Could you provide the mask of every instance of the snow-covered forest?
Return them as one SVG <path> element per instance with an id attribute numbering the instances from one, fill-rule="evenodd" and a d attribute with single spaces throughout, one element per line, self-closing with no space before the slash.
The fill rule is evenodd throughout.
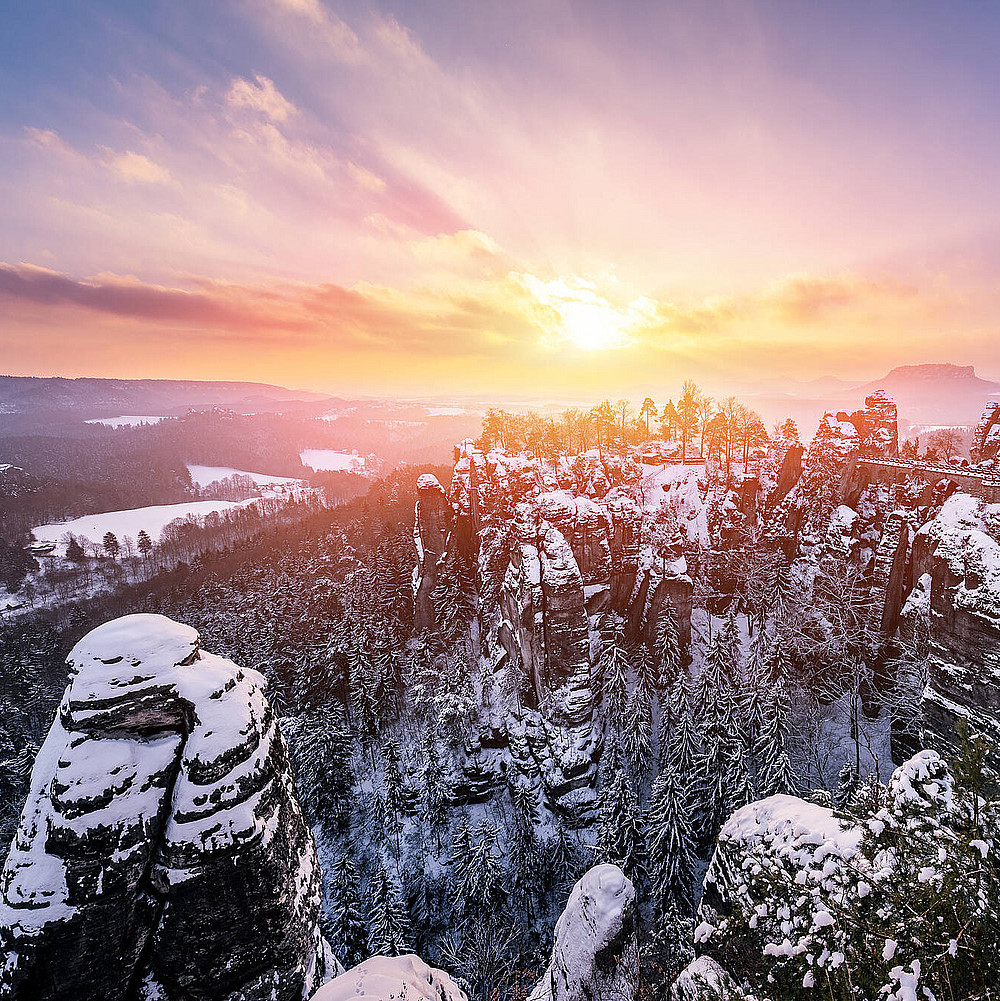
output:
<path id="1" fill-rule="evenodd" d="M 942 644 L 930 604 L 933 571 L 897 588 L 891 579 L 902 537 L 919 558 L 923 536 L 962 546 L 961 527 L 978 517 L 987 548 L 996 512 L 943 483 L 857 484 L 859 459 L 894 446 L 860 422 L 825 420 L 807 453 L 790 423 L 728 457 L 724 445 L 693 464 L 672 457 L 687 446 L 659 414 L 661 437 L 632 442 L 617 419 L 582 453 L 548 427 L 501 447 L 498 441 L 531 421 L 491 411 L 481 440 L 460 445 L 447 492 L 434 473 L 403 470 L 294 536 L 281 537 L 237 564 L 209 562 L 160 591 L 132 595 L 119 611 L 157 611 L 196 627 L 207 647 L 261 673 L 289 749 L 292 772 L 323 871 L 321 930 L 342 964 L 413 951 L 455 977 L 472 998 L 521 997 L 537 979 L 552 948 L 552 932 L 572 885 L 594 864 L 615 863 L 636 888 L 639 993 L 664 996 L 710 973 L 761 993 L 780 983 L 779 997 L 810 996 L 818 983 L 833 997 L 869 997 L 912 984 L 965 984 L 970 998 L 994 978 L 996 883 L 991 744 L 961 715 L 949 741 L 928 713 L 932 660 Z M 89 622 L 81 605 L 65 618 L 4 631 L 4 823 L 11 834 L 34 754 L 61 687 L 58 651 Z"/>

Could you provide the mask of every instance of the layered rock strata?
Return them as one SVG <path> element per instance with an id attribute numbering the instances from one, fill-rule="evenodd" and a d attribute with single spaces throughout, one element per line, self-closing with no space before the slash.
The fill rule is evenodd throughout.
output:
<path id="1" fill-rule="evenodd" d="M 321 983 L 332 960 L 319 933 L 320 877 L 314 845 L 296 800 L 287 754 L 259 674 L 201 650 L 197 631 L 158 615 L 132 615 L 103 624 L 81 640 L 69 655 L 70 681 L 55 720 L 34 764 L 30 792 L 0 884 L 0 954 L 7 955 L 0 977 L 3 996 L 44 1001 L 200 998 L 215 1001 L 299 1001 Z"/>

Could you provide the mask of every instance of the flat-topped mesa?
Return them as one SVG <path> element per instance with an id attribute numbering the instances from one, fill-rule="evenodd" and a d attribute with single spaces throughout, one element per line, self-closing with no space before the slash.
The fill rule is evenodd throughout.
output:
<path id="1" fill-rule="evenodd" d="M 1000 401 L 990 400 L 986 405 L 981 418 L 974 431 L 970 454 L 971 460 L 974 465 L 983 462 L 995 462 L 1000 451 Z"/>
<path id="2" fill-rule="evenodd" d="M 319 932 L 320 876 L 314 846 L 296 799 L 286 749 L 257 673 L 201 650 L 197 631 L 161 616 L 142 614 L 112 620 L 87 634 L 68 657 L 71 678 L 56 718 L 34 764 L 30 791 L 0 884 L 0 952 L 8 957 L 0 973 L 0 995 L 39 1001 L 206 998 L 215 1001 L 300 1001 L 324 980 L 327 964 L 335 965 Z"/>

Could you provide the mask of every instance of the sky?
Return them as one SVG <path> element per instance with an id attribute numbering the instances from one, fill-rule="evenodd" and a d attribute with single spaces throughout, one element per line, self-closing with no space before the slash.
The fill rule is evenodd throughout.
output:
<path id="1" fill-rule="evenodd" d="M 952 362 L 1000 376 L 1000 128 L 1000 4 L 933 0 L 694 0 L 611 2 L 553 0 L 357 2 L 349 0 L 0 1 L 0 371 L 11 374 L 256 380 L 328 392 L 380 395 L 552 394 L 557 397 L 637 393 L 690 376 L 717 390 L 788 385 L 822 376 L 874 379 L 896 364 Z"/>

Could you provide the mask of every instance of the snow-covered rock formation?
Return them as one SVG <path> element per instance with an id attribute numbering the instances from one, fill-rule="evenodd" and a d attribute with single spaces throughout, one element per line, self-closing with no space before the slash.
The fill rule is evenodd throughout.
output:
<path id="1" fill-rule="evenodd" d="M 69 654 L 70 681 L 56 717 L 34 764 L 30 792 L 0 884 L 0 995 L 28 1001 L 54 999 L 206 998 L 215 1001 L 300 1001 L 322 983 L 332 959 L 319 932 L 320 876 L 311 835 L 300 814 L 283 741 L 258 674 L 200 649 L 198 632 L 161 616 L 144 614 L 115 619 L 89 632 Z"/>
<path id="2" fill-rule="evenodd" d="M 744 991 L 721 965 L 709 956 L 700 956 L 693 960 L 681 973 L 671 988 L 672 1001 L 755 1001 L 754 996 Z"/>
<path id="3" fill-rule="evenodd" d="M 573 888 L 568 903 L 556 926 L 552 959 L 545 973 L 530 995 L 529 1001 L 627 1001 L 634 996 L 638 978 L 638 956 L 636 932 L 636 895 L 632 883 L 616 865 L 602 864 L 590 869 Z"/>
<path id="4" fill-rule="evenodd" d="M 679 646 L 685 651 L 689 640 L 693 584 L 687 570 L 679 538 L 674 546 L 662 526 L 654 544 L 645 540 L 667 500 L 663 484 L 647 482 L 648 474 L 631 458 L 585 454 L 551 461 L 497 450 L 484 453 L 467 441 L 459 447 L 447 499 L 434 477 L 420 477 L 414 529 L 419 560 L 414 573 L 415 617 L 418 628 L 434 622 L 436 585 L 449 571 L 463 574 L 478 597 L 478 639 L 483 657 L 502 691 L 516 691 L 519 709 L 500 720 L 490 742 L 507 742 L 522 772 L 540 777 L 547 802 L 574 823 L 593 819 L 600 736 L 594 719 L 596 663 L 600 656 L 602 616 L 611 612 L 625 620 L 628 643 L 652 639 L 669 606 L 676 623 Z"/>
<path id="5" fill-rule="evenodd" d="M 396 957 L 376 956 L 343 973 L 325 985 L 312 997 L 311 1001 L 422 1001 L 467 1001 L 466 995 L 447 973 L 429 966 L 415 954 Z"/>
<path id="6" fill-rule="evenodd" d="M 921 988 L 919 997 L 978 997 L 984 985 L 997 984 L 996 927 L 1000 872 L 993 861 L 994 820 L 980 826 L 983 802 L 973 790 L 955 780 L 946 762 L 934 750 L 923 749 L 895 769 L 887 786 L 874 783 L 860 790 L 843 813 L 789 796 L 773 796 L 737 809 L 724 824 L 707 872 L 695 936 L 696 950 L 719 966 L 740 987 L 776 999 L 798 995 L 799 989 L 816 987 L 831 996 L 916 998 L 918 993 L 896 992 L 902 983 Z M 719 997 L 710 987 L 688 995 L 700 1000 Z M 716 980 L 726 981 L 713 963 L 708 965 Z"/>
<path id="7" fill-rule="evenodd" d="M 1000 738 L 1000 540 L 1000 505 L 986 504 L 971 495 L 957 493 L 947 499 L 936 516 L 921 527 L 913 541 L 911 578 L 917 585 L 926 575 L 930 580 L 929 599 L 925 611 L 930 638 L 929 683 L 924 694 L 925 726 L 931 736 L 947 743 L 954 742 L 956 719 L 967 718 L 975 732 L 987 735 L 995 745 Z"/>
<path id="8" fill-rule="evenodd" d="M 981 418 L 974 431 L 970 454 L 972 462 L 976 464 L 983 462 L 995 461 L 1000 451 L 1000 401 L 992 400 L 987 403 Z"/>

